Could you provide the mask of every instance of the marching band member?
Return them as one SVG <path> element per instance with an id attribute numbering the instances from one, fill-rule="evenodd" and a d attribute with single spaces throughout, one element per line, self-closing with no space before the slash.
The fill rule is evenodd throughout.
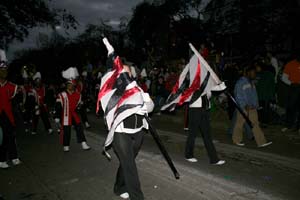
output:
<path id="1" fill-rule="evenodd" d="M 2 144 L 0 144 L 0 168 L 4 169 L 9 167 L 7 160 L 11 160 L 13 165 L 17 165 L 22 164 L 18 157 L 17 149 L 16 144 L 16 139 L 15 135 L 16 135 L 15 129 L 16 125 L 12 105 L 12 99 L 16 96 L 18 89 L 17 85 L 7 81 L 7 69 L 5 52 L 1 50 L 0 63 L 0 126 L 2 130 Z"/>
<path id="2" fill-rule="evenodd" d="M 45 103 L 45 99 L 46 91 L 45 87 L 42 83 L 41 79 L 41 75 L 40 72 L 37 72 L 33 77 L 34 83 L 34 87 L 31 91 L 31 93 L 34 97 L 35 102 L 33 103 L 35 104 L 34 108 L 35 112 L 33 116 L 33 124 L 32 134 L 35 135 L 37 131 L 38 121 L 39 121 L 39 117 L 41 117 L 45 127 L 49 134 L 52 134 L 53 132 L 52 128 L 51 127 L 47 105 Z"/>
<path id="3" fill-rule="evenodd" d="M 65 91 L 59 93 L 56 104 L 55 121 L 57 123 L 61 123 L 60 137 L 64 152 L 69 152 L 70 150 L 71 128 L 73 124 L 75 128 L 78 143 L 82 143 L 81 144 L 83 150 L 88 150 L 91 148 L 87 144 L 82 124 L 80 118 L 78 114 L 78 110 L 80 109 L 81 103 L 81 94 L 77 92 L 75 87 L 76 85 L 76 80 L 78 73 L 77 68 L 70 68 L 67 70 L 62 72 L 63 78 L 67 79 Z"/>

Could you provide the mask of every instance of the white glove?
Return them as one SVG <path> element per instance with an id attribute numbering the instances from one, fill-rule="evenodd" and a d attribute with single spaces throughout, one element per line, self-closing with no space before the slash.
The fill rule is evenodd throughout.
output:
<path id="1" fill-rule="evenodd" d="M 60 123 L 60 119 L 59 118 L 55 118 L 55 123 L 58 123 L 56 124 Z"/>
<path id="2" fill-rule="evenodd" d="M 104 38 L 102 39 L 104 40 L 102 40 L 106 47 L 108 52 L 108 56 L 114 52 L 114 49 L 111 45 L 106 37 Z"/>

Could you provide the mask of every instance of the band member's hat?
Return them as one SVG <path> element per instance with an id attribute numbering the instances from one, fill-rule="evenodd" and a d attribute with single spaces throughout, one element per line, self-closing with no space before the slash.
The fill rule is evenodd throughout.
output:
<path id="1" fill-rule="evenodd" d="M 36 72 L 34 76 L 33 75 L 33 80 L 40 79 L 41 79 L 41 73 L 40 72 Z"/>
<path id="2" fill-rule="evenodd" d="M 71 67 L 66 70 L 62 72 L 63 79 L 64 77 L 67 81 L 67 83 L 76 84 L 76 79 L 77 79 L 79 75 L 78 71 L 76 67 Z"/>
<path id="3" fill-rule="evenodd" d="M 141 74 L 139 75 L 143 78 L 147 77 L 147 73 L 145 68 L 143 68 Z"/>

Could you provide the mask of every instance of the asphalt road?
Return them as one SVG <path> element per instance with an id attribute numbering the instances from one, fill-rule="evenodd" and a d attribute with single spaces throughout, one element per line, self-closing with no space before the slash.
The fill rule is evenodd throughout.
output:
<path id="1" fill-rule="evenodd" d="M 195 164 L 187 163 L 183 158 L 183 152 L 185 140 L 185 136 L 172 132 L 160 131 L 161 136 L 181 175 L 181 180 L 175 180 L 170 170 L 161 156 L 150 135 L 146 135 L 144 144 L 137 160 L 142 186 L 146 199 L 150 200 L 175 200 L 179 199 L 196 200 L 207 199 L 211 200 L 248 199 L 284 199 L 299 199 L 300 168 L 298 168 L 298 160 L 245 148 L 233 148 L 229 145 L 221 143 L 216 143 L 220 156 L 228 162 L 223 166 L 215 166 L 209 165 L 205 150 L 200 139 L 197 144 L 196 153 L 199 162 Z M 54 200 L 58 199 L 69 200 L 94 200 L 98 199 L 103 200 L 120 199 L 113 194 L 112 189 L 118 162 L 115 156 L 110 163 L 101 154 L 101 150 L 104 139 L 105 133 L 101 119 L 90 117 L 92 128 L 86 132 L 88 140 L 93 149 L 87 152 L 82 151 L 75 141 L 74 134 L 70 153 L 63 153 L 56 134 L 48 135 L 41 128 L 39 134 L 34 136 L 22 133 L 18 133 L 18 144 L 23 164 L 6 170 L 0 170 L 0 192 L 6 200 L 28 199 L 33 200 Z"/>

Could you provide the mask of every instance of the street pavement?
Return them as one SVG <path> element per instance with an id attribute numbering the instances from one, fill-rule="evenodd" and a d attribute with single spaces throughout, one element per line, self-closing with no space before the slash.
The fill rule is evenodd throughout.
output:
<path id="1" fill-rule="evenodd" d="M 162 116 L 152 116 L 153 122 L 159 130 L 159 134 L 171 155 L 181 176 L 181 180 L 176 180 L 158 150 L 150 135 L 146 134 L 143 147 L 137 159 L 138 167 L 143 191 L 147 200 L 202 200 L 257 199 L 261 200 L 292 199 L 299 199 L 300 167 L 297 156 L 285 156 L 284 153 L 276 154 L 277 150 L 263 149 L 255 149 L 252 140 L 246 148 L 235 147 L 218 135 L 214 136 L 219 140 L 214 142 L 221 157 L 228 162 L 223 166 L 213 166 L 209 164 L 204 147 L 199 138 L 196 148 L 196 155 L 199 160 L 195 165 L 187 162 L 182 158 L 186 135 L 176 120 L 180 121 L 178 117 L 161 115 Z M 62 148 L 59 144 L 57 134 L 49 135 L 41 127 L 38 135 L 23 134 L 21 126 L 18 135 L 18 146 L 23 164 L 4 170 L 0 170 L 0 192 L 5 200 L 17 200 L 21 199 L 40 200 L 116 200 L 121 198 L 115 196 L 112 191 L 115 175 L 119 162 L 112 152 L 113 158 L 110 162 L 101 154 L 101 150 L 105 135 L 105 130 L 103 126 L 103 119 L 98 119 L 90 114 L 92 128 L 86 131 L 88 142 L 93 149 L 89 151 L 83 151 L 76 142 L 74 132 L 72 137 L 71 151 L 67 153 L 62 152 Z M 217 125 L 212 128 L 217 131 Z"/>

